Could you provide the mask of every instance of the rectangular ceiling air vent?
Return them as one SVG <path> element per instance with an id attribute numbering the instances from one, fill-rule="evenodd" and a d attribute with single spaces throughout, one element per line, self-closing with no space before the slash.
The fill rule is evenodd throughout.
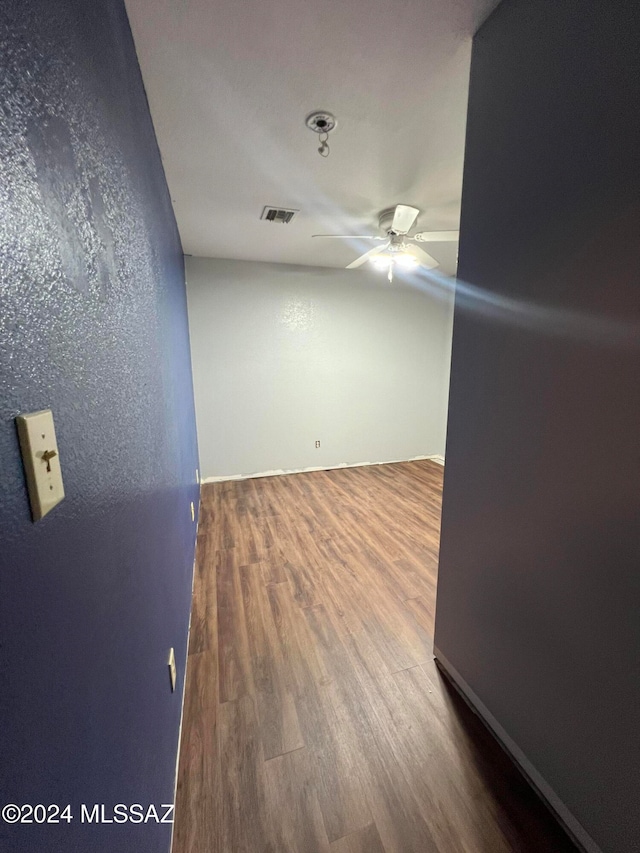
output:
<path id="1" fill-rule="evenodd" d="M 263 210 L 261 217 L 262 220 L 284 224 L 290 223 L 294 216 L 299 211 L 290 209 L 279 208 L 268 206 L 266 206 Z"/>

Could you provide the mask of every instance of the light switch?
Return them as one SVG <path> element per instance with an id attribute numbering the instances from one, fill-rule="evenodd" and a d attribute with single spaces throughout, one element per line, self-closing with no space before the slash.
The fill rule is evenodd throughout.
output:
<path id="1" fill-rule="evenodd" d="M 169 654 L 168 663 L 171 691 L 174 692 L 176 687 L 176 683 L 177 675 L 174 650 L 175 649 L 171 648 Z"/>
<path id="2" fill-rule="evenodd" d="M 16 421 L 30 501 L 33 521 L 39 520 L 64 499 L 64 490 L 60 462 L 51 409 L 37 412 L 18 416 Z"/>

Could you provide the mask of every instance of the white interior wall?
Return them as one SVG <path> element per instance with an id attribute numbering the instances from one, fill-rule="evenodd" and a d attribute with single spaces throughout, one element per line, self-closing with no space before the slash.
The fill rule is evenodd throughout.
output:
<path id="1" fill-rule="evenodd" d="M 203 258 L 187 258 L 188 303 L 201 473 L 204 479 L 394 460 L 444 454 L 453 298 L 449 287 L 431 286 L 429 293 L 395 280 L 391 287 L 381 273 Z"/>

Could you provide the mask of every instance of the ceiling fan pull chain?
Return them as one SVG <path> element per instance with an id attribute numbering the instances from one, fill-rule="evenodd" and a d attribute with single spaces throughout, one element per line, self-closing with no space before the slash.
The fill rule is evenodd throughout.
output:
<path id="1" fill-rule="evenodd" d="M 319 154 L 323 157 L 328 157 L 330 153 L 330 147 L 328 143 L 328 132 L 323 132 L 325 133 L 321 133 L 319 137 L 320 145 L 318 149 Z"/>

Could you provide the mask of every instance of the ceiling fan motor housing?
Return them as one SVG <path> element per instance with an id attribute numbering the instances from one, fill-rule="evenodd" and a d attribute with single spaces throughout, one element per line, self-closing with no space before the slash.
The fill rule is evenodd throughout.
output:
<path id="1" fill-rule="evenodd" d="M 396 210 L 396 207 L 392 207 L 381 212 L 379 218 L 379 227 L 382 232 L 388 234 L 395 234 L 401 232 L 396 232 L 391 228 Z"/>
<path id="2" fill-rule="evenodd" d="M 406 249 L 405 238 L 405 234 L 397 234 L 394 232 L 390 232 L 389 235 L 390 238 L 389 251 L 394 252 L 400 252 Z"/>

